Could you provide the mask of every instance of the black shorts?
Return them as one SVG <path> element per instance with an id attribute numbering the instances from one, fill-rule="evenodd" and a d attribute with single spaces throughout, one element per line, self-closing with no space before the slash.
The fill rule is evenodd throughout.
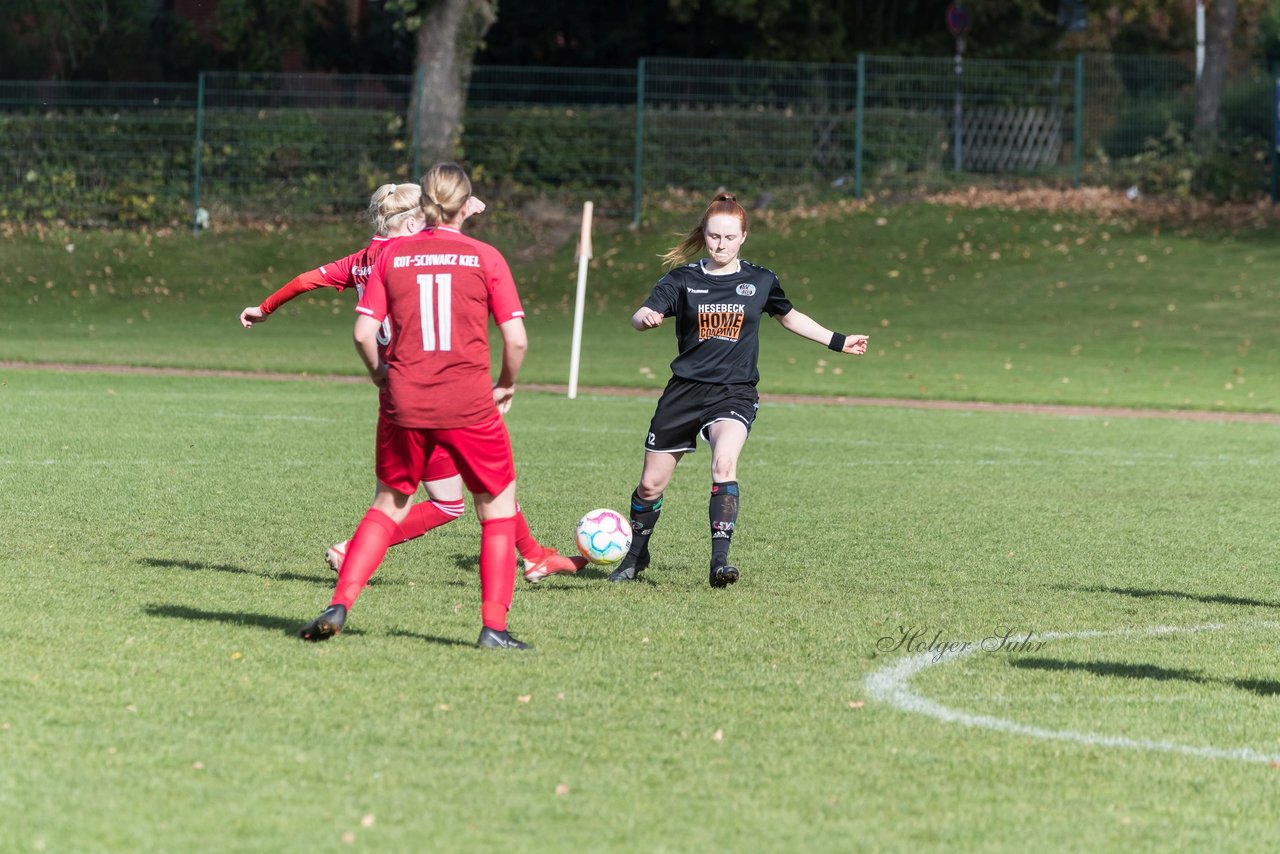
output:
<path id="1" fill-rule="evenodd" d="M 645 446 L 647 451 L 675 453 L 696 451 L 696 439 L 700 433 L 706 439 L 706 429 L 713 423 L 724 420 L 732 420 L 742 424 L 749 432 L 756 416 L 759 398 L 755 386 L 751 384 L 709 384 L 673 377 L 667 385 L 658 403 L 650 424 Z"/>

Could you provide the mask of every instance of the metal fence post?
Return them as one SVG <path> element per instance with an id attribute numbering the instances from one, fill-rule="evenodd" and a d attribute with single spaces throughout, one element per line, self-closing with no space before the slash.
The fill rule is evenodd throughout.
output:
<path id="1" fill-rule="evenodd" d="M 963 61 L 963 54 L 965 43 L 963 36 L 957 35 L 955 40 L 956 46 L 956 51 L 954 59 L 954 71 L 955 75 L 953 113 L 953 161 L 954 169 L 957 173 L 963 171 L 963 137 L 964 113 L 962 87 Z"/>
<path id="2" fill-rule="evenodd" d="M 1272 126 L 1272 142 L 1269 153 L 1271 185 L 1270 191 L 1271 201 L 1274 206 L 1280 199 L 1280 63 L 1272 65 L 1272 102 L 1271 106 Z"/>
<path id="3" fill-rule="evenodd" d="M 1084 69 L 1083 54 L 1077 54 L 1075 58 L 1073 136 L 1073 160 L 1072 187 L 1077 188 L 1081 187 L 1083 132 L 1083 109 Z"/>
<path id="4" fill-rule="evenodd" d="M 199 212 L 201 208 L 201 192 L 204 110 L 205 72 L 199 72 L 198 79 L 196 109 L 196 125 L 194 147 L 192 214 L 192 232 L 198 234 L 201 226 Z"/>
<path id="5" fill-rule="evenodd" d="M 645 71 L 645 58 L 638 59 L 637 72 L 636 95 L 636 122 L 634 156 L 634 180 L 632 225 L 636 228 L 640 225 L 643 183 L 644 113 Z"/>
<path id="6" fill-rule="evenodd" d="M 865 70 L 865 55 L 860 52 L 857 56 L 856 89 L 855 98 L 855 169 L 854 192 L 855 198 L 862 199 L 863 195 L 863 158 L 864 136 Z"/>

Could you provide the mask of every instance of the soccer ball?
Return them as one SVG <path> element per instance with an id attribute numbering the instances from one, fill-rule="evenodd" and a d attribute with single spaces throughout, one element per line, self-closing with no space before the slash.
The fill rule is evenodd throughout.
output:
<path id="1" fill-rule="evenodd" d="M 575 535 L 575 539 L 578 550 L 590 563 L 604 565 L 616 563 L 626 555 L 632 540 L 632 531 L 629 521 L 619 513 L 609 509 L 596 509 L 584 515 L 577 523 Z"/>

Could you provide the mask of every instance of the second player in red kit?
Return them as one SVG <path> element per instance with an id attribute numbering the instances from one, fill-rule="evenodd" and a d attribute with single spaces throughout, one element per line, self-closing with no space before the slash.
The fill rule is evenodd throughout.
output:
<path id="1" fill-rule="evenodd" d="M 468 177 L 457 164 L 437 164 L 422 178 L 423 210 L 427 228 L 417 234 L 392 241 L 378 257 L 356 310 L 355 345 L 374 382 L 382 387 L 376 445 L 377 489 L 373 503 L 351 539 L 330 607 L 302 631 L 303 638 L 321 640 L 341 630 L 346 614 L 382 559 L 426 471 L 426 462 L 437 447 L 447 449 L 473 498 L 482 527 L 480 565 L 483 626 L 477 644 L 482 647 L 527 648 L 507 632 L 507 612 L 511 604 L 515 573 L 516 502 L 515 471 L 510 442 L 502 416 L 510 407 L 517 375 L 527 349 L 523 310 L 507 263 L 498 250 L 459 231 L 463 205 L 472 192 Z M 498 326 L 503 344 L 498 381 L 491 380 L 488 328 L 490 316 Z M 396 333 L 380 355 L 377 330 L 388 317 Z"/>

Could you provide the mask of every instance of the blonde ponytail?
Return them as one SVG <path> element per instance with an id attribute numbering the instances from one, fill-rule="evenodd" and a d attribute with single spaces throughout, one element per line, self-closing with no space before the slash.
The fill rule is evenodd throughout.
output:
<path id="1" fill-rule="evenodd" d="M 372 194 L 368 211 L 368 218 L 375 234 L 381 236 L 387 236 L 407 216 L 417 212 L 420 207 L 422 194 L 420 186 L 412 183 L 389 183 L 381 186 Z"/>
<path id="2" fill-rule="evenodd" d="M 455 163 L 438 163 L 430 168 L 421 180 L 422 192 L 422 211 L 426 226 L 449 225 L 459 223 L 464 206 L 471 195 L 471 183 L 462 167 Z"/>

